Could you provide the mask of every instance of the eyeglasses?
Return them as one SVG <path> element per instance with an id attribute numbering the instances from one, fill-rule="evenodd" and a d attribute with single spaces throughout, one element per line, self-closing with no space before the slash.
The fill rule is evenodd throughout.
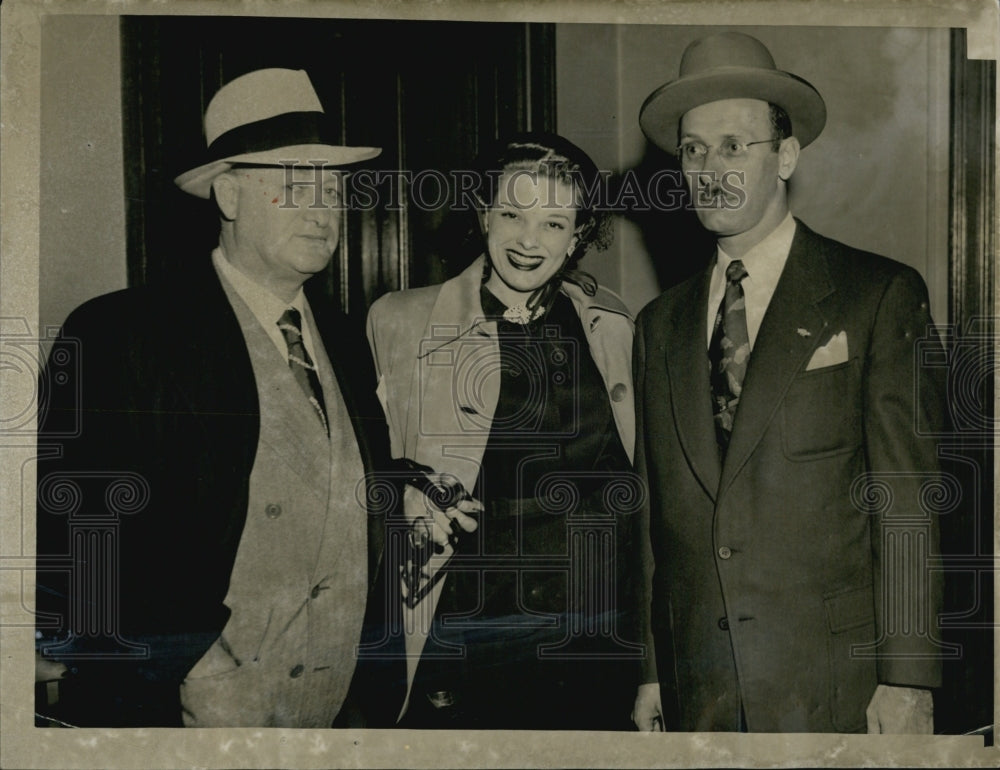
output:
<path id="1" fill-rule="evenodd" d="M 720 157 L 728 161 L 735 161 L 743 159 L 749 154 L 748 148 L 754 145 L 763 144 L 772 144 L 777 140 L 771 139 L 748 142 L 732 139 L 728 139 L 716 147 Z M 704 161 L 712 146 L 699 141 L 687 141 L 679 145 L 674 151 L 683 164 L 692 164 Z"/>

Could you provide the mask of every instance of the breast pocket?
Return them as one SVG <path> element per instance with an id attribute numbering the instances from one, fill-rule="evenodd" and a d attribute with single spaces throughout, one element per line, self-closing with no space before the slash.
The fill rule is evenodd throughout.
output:
<path id="1" fill-rule="evenodd" d="M 783 449 L 787 458 L 794 461 L 806 461 L 850 452 L 860 447 L 862 438 L 861 420 L 860 363 L 856 357 L 844 363 L 801 373 L 793 381 L 783 401 L 781 410 Z"/>

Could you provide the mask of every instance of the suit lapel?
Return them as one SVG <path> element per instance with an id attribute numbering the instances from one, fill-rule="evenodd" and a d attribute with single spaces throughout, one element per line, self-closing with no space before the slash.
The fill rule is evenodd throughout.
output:
<path id="1" fill-rule="evenodd" d="M 797 227 L 787 261 L 762 322 L 751 356 L 718 491 L 721 496 L 748 459 L 764 434 L 795 375 L 800 371 L 823 337 L 823 331 L 828 324 L 820 302 L 834 291 L 826 259 L 814 245 L 815 237 L 800 221 Z"/>
<path id="2" fill-rule="evenodd" d="M 712 415 L 710 392 L 709 367 L 706 344 L 706 327 L 708 292 L 711 268 L 698 279 L 689 281 L 684 285 L 686 293 L 672 305 L 672 316 L 667 319 L 667 326 L 664 330 L 666 359 L 674 419 L 682 445 L 691 466 L 707 493 L 714 499 L 718 490 L 721 469 Z"/>
<path id="3" fill-rule="evenodd" d="M 241 426 L 246 432 L 239 440 L 240 446 L 245 447 L 251 461 L 256 448 L 259 419 L 259 405 L 251 361 L 244 342 L 239 322 L 210 260 L 206 258 L 195 265 L 185 281 L 170 284 L 165 296 L 175 298 L 184 297 L 186 301 L 172 303 L 168 309 L 171 317 L 162 321 L 161 349 L 158 354 L 183 364 L 176 367 L 172 386 L 191 415 L 204 415 L 206 419 L 231 416 L 239 419 L 225 422 L 227 428 Z"/>

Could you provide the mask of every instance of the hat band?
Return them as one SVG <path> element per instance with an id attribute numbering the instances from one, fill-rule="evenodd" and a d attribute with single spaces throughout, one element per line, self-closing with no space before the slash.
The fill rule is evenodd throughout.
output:
<path id="1" fill-rule="evenodd" d="M 284 147 L 313 144 L 340 145 L 339 138 L 334 136 L 331 126 L 324 113 L 316 111 L 283 113 L 272 117 L 238 126 L 218 136 L 209 146 L 207 151 L 209 162 L 251 153 L 275 150 Z M 309 159 L 288 158 L 294 161 L 304 161 Z"/>

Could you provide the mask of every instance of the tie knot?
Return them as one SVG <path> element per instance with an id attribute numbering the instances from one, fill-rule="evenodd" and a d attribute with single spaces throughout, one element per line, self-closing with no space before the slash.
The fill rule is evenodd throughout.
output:
<path id="1" fill-rule="evenodd" d="M 284 336 L 288 338 L 289 333 L 294 333 L 295 336 L 301 337 L 301 315 L 297 309 L 290 307 L 282 314 L 277 323 Z"/>
<path id="2" fill-rule="evenodd" d="M 742 260 L 733 260 L 728 266 L 726 270 L 726 277 L 729 282 L 739 284 L 748 274 Z"/>

